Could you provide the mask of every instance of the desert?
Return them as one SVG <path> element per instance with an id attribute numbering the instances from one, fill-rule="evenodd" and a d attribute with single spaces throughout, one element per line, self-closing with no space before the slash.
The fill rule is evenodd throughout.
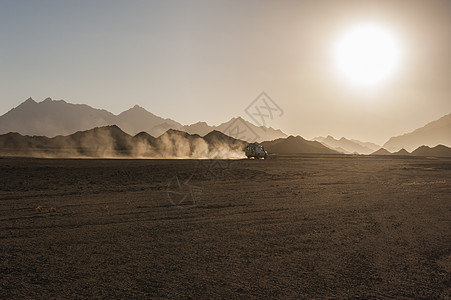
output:
<path id="1" fill-rule="evenodd" d="M 55 159 L 4 157 L 0 159 L 0 200 L 1 273 L 0 298 L 54 299 L 69 298 L 85 299 L 100 298 L 400 298 L 446 299 L 450 297 L 449 273 L 451 266 L 449 226 L 451 162 L 448 158 L 333 155 L 280 155 L 267 160 L 125 159 Z"/>
<path id="2" fill-rule="evenodd" d="M 0 299 L 451 299 L 451 0 L 304 0 L 300 1 L 246 0 L 137 0 L 119 1 L 103 0 L 0 1 Z"/>

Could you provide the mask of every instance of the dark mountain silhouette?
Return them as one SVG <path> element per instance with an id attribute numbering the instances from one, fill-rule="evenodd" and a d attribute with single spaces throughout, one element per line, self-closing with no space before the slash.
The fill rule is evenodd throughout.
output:
<path id="1" fill-rule="evenodd" d="M 184 126 L 180 129 L 188 133 L 193 134 L 197 134 L 203 136 L 214 130 L 215 130 L 215 126 L 210 126 L 205 122 L 198 122 L 193 124 Z"/>
<path id="2" fill-rule="evenodd" d="M 373 155 L 392 155 L 392 153 L 387 150 L 383 148 L 380 148 L 380 149 L 370 154 Z"/>
<path id="3" fill-rule="evenodd" d="M 208 149 L 208 145 L 202 138 L 202 137 L 196 134 L 192 135 L 182 131 L 170 129 L 158 137 L 155 141 L 156 148 L 158 153 L 163 153 L 167 156 L 180 158 L 185 157 L 197 156 L 200 157 L 206 155 Z"/>
<path id="4" fill-rule="evenodd" d="M 164 123 L 154 126 L 150 131 L 151 135 L 155 136 L 159 136 L 163 134 L 167 131 L 172 129 L 176 130 L 180 128 L 179 126 L 174 126 L 169 123 L 165 122 Z"/>
<path id="5" fill-rule="evenodd" d="M 245 148 L 243 147 L 247 145 L 247 142 L 241 141 L 226 135 L 220 131 L 214 130 L 205 135 L 203 138 L 207 143 L 212 144 L 220 144 L 220 143 L 232 145 L 234 144 L 238 144 L 239 146 Z"/>
<path id="6" fill-rule="evenodd" d="M 433 147 L 440 144 L 451 147 L 451 114 L 447 114 L 438 120 L 431 122 L 420 128 L 412 132 L 403 135 L 390 138 L 383 146 L 385 148 L 391 151 L 397 151 L 403 148 L 410 152 L 423 145 Z"/>
<path id="7" fill-rule="evenodd" d="M 392 153 L 392 155 L 405 156 L 409 156 L 410 154 L 409 152 L 404 149 L 402 149 L 394 153 Z"/>
<path id="8" fill-rule="evenodd" d="M 411 155 L 416 156 L 423 156 L 444 157 L 451 157 L 451 148 L 443 145 L 437 145 L 437 146 L 430 148 L 432 147 L 425 146 L 421 146 L 412 152 Z"/>
<path id="9" fill-rule="evenodd" d="M 79 104 L 71 104 L 62 100 L 54 101 L 48 98 L 38 104 L 33 99 L 29 99 L 0 117 L 0 134 L 11 132 L 16 132 L 27 135 L 38 135 L 51 137 L 59 135 L 71 134 L 77 131 L 90 129 L 94 127 L 109 125 L 114 124 L 115 115 L 105 110 L 95 109 L 87 105 Z"/>
<path id="10" fill-rule="evenodd" d="M 98 157 L 127 156 L 131 155 L 132 144 L 132 137 L 124 132 L 118 127 L 114 125 L 113 126 L 99 127 L 89 130 L 75 133 L 68 136 L 57 136 L 53 138 L 49 138 L 41 136 L 23 136 L 17 133 L 10 133 L 0 136 L 0 155 L 35 156 L 66 157 Z"/>
<path id="11" fill-rule="evenodd" d="M 241 118 L 233 118 L 229 121 L 216 126 L 209 126 L 205 121 L 185 126 L 171 119 L 159 117 L 136 105 L 132 108 L 117 115 L 111 113 L 105 110 L 96 109 L 84 104 L 72 104 L 61 100 L 55 101 L 49 98 L 39 103 L 30 98 L 0 117 L 0 134 L 15 132 L 25 135 L 32 135 L 52 137 L 59 135 L 66 135 L 81 131 L 88 130 L 92 128 L 110 125 L 117 125 L 128 134 L 133 135 L 144 131 L 153 136 L 159 136 L 170 129 L 182 130 L 192 134 L 205 135 L 213 130 L 217 130 L 238 139 L 249 140 L 269 140 L 287 136 L 282 131 L 271 128 L 256 126 Z"/>
<path id="12" fill-rule="evenodd" d="M 142 131 L 148 132 L 152 135 L 157 136 L 169 129 L 177 129 L 183 126 L 179 123 L 170 119 L 165 119 L 155 115 L 149 112 L 143 108 L 137 105 L 134 106 L 134 107 L 117 115 L 114 122 L 127 133 L 134 135 Z M 165 128 L 165 131 L 159 132 L 160 128 Z"/>
<path id="13" fill-rule="evenodd" d="M 212 131 L 218 131 L 235 138 L 249 142 L 268 140 L 272 140 L 288 136 L 280 130 L 274 129 L 270 127 L 256 126 L 253 124 L 240 117 L 237 118 L 234 118 L 217 126 L 211 126 L 204 122 L 200 122 L 180 128 L 180 129 L 192 134 L 196 133 L 200 135 L 204 135 Z"/>
<path id="14" fill-rule="evenodd" d="M 443 145 L 438 145 L 434 147 L 424 146 L 424 145 L 417 148 L 417 149 L 410 153 L 404 149 L 402 149 L 394 153 L 390 153 L 387 149 L 381 148 L 375 152 L 370 155 L 381 155 L 404 156 L 419 156 L 442 157 L 451 157 L 451 148 Z"/>
<path id="15" fill-rule="evenodd" d="M 265 148 L 268 152 L 277 153 L 310 154 L 338 154 L 339 152 L 332 150 L 327 147 L 316 141 L 309 141 L 299 136 L 290 136 L 286 138 L 281 138 L 271 141 L 266 141 L 261 143 Z"/>
<path id="16" fill-rule="evenodd" d="M 58 136 L 51 138 L 40 136 L 26 136 L 16 133 L 8 133 L 0 136 L 0 155 L 9 156 L 54 157 L 138 157 L 161 158 L 221 158 L 244 157 L 243 149 L 246 142 L 234 139 L 219 132 L 213 132 L 203 137 L 196 134 L 192 135 L 185 132 L 171 129 L 156 138 L 145 132 L 132 136 L 124 132 L 116 124 L 111 126 L 99 127 L 85 131 L 80 131 L 67 136 Z"/>
<path id="17" fill-rule="evenodd" d="M 146 132 L 140 132 L 133 137 L 133 142 L 138 143 L 146 143 L 150 145 L 155 145 L 157 139 Z"/>
<path id="18" fill-rule="evenodd" d="M 236 118 L 233 118 L 230 120 L 215 127 L 212 127 L 213 131 L 214 129 L 234 138 L 249 142 L 262 141 L 270 141 L 279 138 L 284 138 L 288 136 L 285 133 L 278 129 L 275 129 L 271 127 L 257 126 L 251 123 L 240 117 Z"/>
<path id="19" fill-rule="evenodd" d="M 330 148 L 339 152 L 349 154 L 353 153 L 364 154 L 370 154 L 381 147 L 371 143 L 366 143 L 355 140 L 350 140 L 343 137 L 338 140 L 333 137 L 329 135 L 326 138 L 322 137 L 317 137 L 313 139 L 317 141 Z M 368 147 L 364 145 L 370 145 L 372 148 Z M 376 149 L 373 147 L 376 146 Z"/>
<path id="20" fill-rule="evenodd" d="M 46 137 L 38 136 L 23 136 L 18 133 L 8 133 L 0 136 L 0 147 L 1 155 L 14 155 L 32 151 L 32 150 L 46 147 L 47 148 L 54 148 L 55 146 L 51 144 L 52 139 Z"/>

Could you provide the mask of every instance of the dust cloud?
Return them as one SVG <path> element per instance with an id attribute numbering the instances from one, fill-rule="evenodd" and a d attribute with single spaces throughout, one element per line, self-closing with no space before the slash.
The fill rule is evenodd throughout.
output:
<path id="1" fill-rule="evenodd" d="M 0 136 L 0 156 L 18 156 L 48 158 L 138 158 L 147 159 L 151 158 L 160 159 L 236 159 L 245 157 L 243 150 L 245 146 L 244 142 L 220 136 L 216 136 L 212 139 L 207 140 L 200 136 L 174 130 L 169 130 L 157 138 L 151 136 L 145 133 L 141 133 L 131 137 L 116 126 L 107 126 L 73 134 L 68 136 L 59 136 L 52 138 L 33 136 L 25 136 L 15 133 L 11 133 Z"/>

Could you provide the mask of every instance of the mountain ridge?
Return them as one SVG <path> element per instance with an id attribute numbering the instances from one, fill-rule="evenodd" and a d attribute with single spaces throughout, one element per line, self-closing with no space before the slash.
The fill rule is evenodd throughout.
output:
<path id="1" fill-rule="evenodd" d="M 174 120 L 158 116 L 137 105 L 116 115 L 104 109 L 94 108 L 86 104 L 75 104 L 60 100 L 54 100 L 47 98 L 38 103 L 30 97 L 26 100 L 0 117 L 0 134 L 11 132 L 16 132 L 26 135 L 31 135 L 53 137 L 59 135 L 68 135 L 76 132 L 109 125 L 117 125 L 128 134 L 133 135 L 143 131 L 153 136 L 158 136 L 170 129 L 175 129 L 202 136 L 212 131 L 217 130 L 231 137 L 249 142 L 258 142 L 274 140 L 289 136 L 282 131 L 271 127 L 257 126 L 240 117 L 234 117 L 229 120 L 218 125 L 210 125 L 205 122 L 201 121 L 188 125 L 183 125 Z M 410 153 L 422 145 L 433 147 L 439 145 L 451 146 L 451 113 L 450 113 L 413 131 L 399 136 L 391 137 L 382 147 L 392 152 L 397 152 L 403 148 Z M 328 148 L 341 153 L 350 154 L 356 153 L 361 154 L 371 154 L 378 150 L 381 146 L 368 142 L 342 137 L 338 140 L 329 135 L 325 137 L 317 137 L 312 140 L 320 142 Z"/>
<path id="2" fill-rule="evenodd" d="M 416 149 L 410 154 L 413 156 L 422 156 L 443 157 L 451 157 L 451 148 L 444 145 L 438 145 L 434 147 L 431 147 L 423 145 Z"/>
<path id="3" fill-rule="evenodd" d="M 180 130 L 170 129 L 158 137 L 154 137 L 145 132 L 141 132 L 132 137 L 116 125 L 108 125 L 74 133 L 66 136 L 60 135 L 53 137 L 22 135 L 18 133 L 9 133 L 0 135 L 0 155 L 9 156 L 42 157 L 56 158 L 60 157 L 89 158 L 223 158 L 244 158 L 243 148 L 248 143 L 224 135 L 218 132 L 212 132 L 203 137 L 196 134 L 190 134 Z"/>
<path id="4" fill-rule="evenodd" d="M 285 154 L 338 154 L 340 153 L 327 147 L 317 141 L 310 141 L 305 139 L 300 136 L 292 136 L 292 135 L 286 138 L 281 138 L 271 141 L 266 141 L 261 143 L 269 153 L 270 152 Z"/>
<path id="5" fill-rule="evenodd" d="M 337 140 L 333 136 L 329 135 L 326 137 L 321 137 L 323 136 L 315 137 L 313 140 L 321 143 L 327 147 L 338 152 L 346 154 L 355 154 L 353 153 L 362 154 L 370 154 L 381 147 L 377 145 L 369 142 L 363 142 L 356 140 L 352 140 L 342 137 Z"/>
<path id="6" fill-rule="evenodd" d="M 203 135 L 213 130 L 218 130 L 230 136 L 251 142 L 256 140 L 261 141 L 288 136 L 279 129 L 274 129 L 270 127 L 256 126 L 240 117 L 235 117 L 216 126 L 211 126 L 204 122 L 199 122 L 189 125 L 183 125 L 176 121 L 169 118 L 163 118 L 152 113 L 140 106 L 136 105 L 116 115 L 104 109 L 94 108 L 85 104 L 74 104 L 61 100 L 53 100 L 49 97 L 38 103 L 30 97 L 26 100 L 0 117 L 0 134 L 11 132 L 16 132 L 27 135 L 54 137 L 58 135 L 68 135 L 76 132 L 109 125 L 117 125 L 130 135 L 135 135 L 140 132 L 144 131 L 154 136 L 158 136 L 170 129 L 175 129 Z M 234 131 L 241 134 L 234 135 Z"/>
<path id="7" fill-rule="evenodd" d="M 451 113 L 450 113 L 438 119 L 430 122 L 423 126 L 414 130 L 414 131 L 390 138 L 383 146 L 385 148 L 391 151 L 398 151 L 402 148 L 410 152 L 423 145 L 433 147 L 441 144 L 446 146 L 451 147 Z"/>

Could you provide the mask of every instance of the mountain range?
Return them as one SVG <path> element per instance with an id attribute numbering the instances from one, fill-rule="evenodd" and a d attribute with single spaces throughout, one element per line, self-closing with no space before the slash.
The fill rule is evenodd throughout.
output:
<path id="1" fill-rule="evenodd" d="M 62 100 L 54 100 L 48 98 L 41 102 L 37 102 L 30 98 L 0 117 L 0 134 L 15 132 L 25 135 L 54 137 L 58 135 L 69 135 L 78 131 L 83 131 L 98 127 L 110 125 L 116 125 L 132 136 L 144 131 L 153 136 L 159 136 L 169 129 L 174 129 L 184 131 L 188 133 L 203 135 L 216 130 L 236 138 L 250 142 L 268 140 L 284 137 L 288 136 L 280 130 L 262 126 L 256 126 L 240 117 L 232 119 L 217 126 L 211 126 L 204 122 L 197 123 L 190 125 L 183 125 L 171 119 L 157 116 L 137 105 L 117 115 L 102 109 L 96 109 L 84 104 L 72 104 Z"/>
<path id="2" fill-rule="evenodd" d="M 158 158 L 237 158 L 244 157 L 243 149 L 247 143 L 228 136 L 218 131 L 213 131 L 202 137 L 196 134 L 189 134 L 185 132 L 171 129 L 156 138 L 144 132 L 132 136 L 124 132 L 116 125 L 99 127 L 85 131 L 80 131 L 70 135 L 50 138 L 42 136 L 24 136 L 18 133 L 11 133 L 0 135 L 0 155 L 7 156 L 59 157 L 100 157 L 105 158 L 109 157 Z"/>
<path id="3" fill-rule="evenodd" d="M 257 126 L 240 117 L 234 118 L 217 126 L 212 126 L 203 121 L 189 125 L 184 125 L 174 120 L 158 116 L 137 105 L 117 115 L 102 109 L 96 109 L 84 104 L 74 104 L 68 103 L 63 100 L 54 100 L 48 98 L 41 102 L 37 102 L 30 98 L 18 106 L 12 109 L 0 117 L 0 134 L 15 132 L 27 136 L 48 137 L 65 136 L 99 127 L 115 125 L 129 135 L 133 137 L 137 135 L 152 137 L 159 137 L 170 130 L 182 131 L 192 135 L 204 136 L 213 131 L 217 131 L 235 139 L 248 142 L 260 142 L 265 141 L 269 149 L 273 148 L 282 153 L 303 153 L 301 152 L 310 153 L 375 154 L 373 153 L 382 147 L 373 143 L 344 138 L 336 139 L 331 136 L 314 138 L 312 143 L 299 136 L 291 136 L 286 139 L 287 135 L 280 130 L 269 127 Z M 451 146 L 451 113 L 410 133 L 390 138 L 383 146 L 389 153 L 401 151 L 396 155 L 405 155 L 423 145 L 433 147 L 438 145 Z M 329 150 L 318 147 L 319 143 Z"/>
<path id="4" fill-rule="evenodd" d="M 384 148 L 381 148 L 371 154 L 372 155 L 382 155 L 403 156 L 418 156 L 441 157 L 451 157 L 451 148 L 443 145 L 437 145 L 433 147 L 422 145 L 410 153 L 403 148 L 396 152 L 390 152 Z"/>
<path id="5" fill-rule="evenodd" d="M 397 151 L 403 148 L 408 151 L 412 151 L 423 145 L 431 147 L 434 147 L 441 144 L 446 146 L 451 147 L 451 113 L 444 116 L 439 119 L 429 123 L 424 126 L 409 133 L 390 138 L 382 147 L 392 152 Z"/>
<path id="6" fill-rule="evenodd" d="M 244 158 L 243 150 L 247 142 L 228 136 L 217 130 L 212 131 L 203 136 L 178 130 L 169 129 L 157 138 L 143 131 L 133 136 L 126 133 L 115 125 L 111 125 L 78 132 L 65 136 L 60 135 L 52 138 L 41 136 L 29 136 L 11 132 L 0 136 L 0 156 L 51 157 L 70 157 L 81 158 L 85 157 L 112 158 L 226 158 Z M 300 136 L 291 136 L 261 143 L 271 155 L 275 153 L 284 154 L 341 154 L 325 146 L 320 142 L 306 140 Z M 371 155 L 425 156 L 451 157 L 451 148 L 441 145 L 433 147 L 421 146 L 411 153 L 403 149 L 395 153 L 391 153 L 382 147 Z"/>
<path id="7" fill-rule="evenodd" d="M 338 140 L 331 136 L 323 137 L 317 137 L 313 139 L 332 149 L 341 153 L 350 154 L 354 153 L 363 154 L 373 154 L 381 148 L 388 150 L 388 154 L 381 150 L 380 153 L 386 155 L 397 152 L 397 155 L 406 155 L 406 153 L 412 152 L 421 146 L 434 147 L 440 145 L 451 147 L 451 114 L 448 114 L 436 120 L 431 122 L 417 129 L 412 132 L 390 138 L 382 147 L 374 143 L 364 142 L 352 139 L 347 139 L 343 137 Z"/>
<path id="8" fill-rule="evenodd" d="M 265 150 L 271 153 L 296 154 L 296 153 L 311 154 L 340 154 L 337 151 L 330 149 L 317 141 L 312 141 L 306 140 L 300 136 L 290 136 L 286 138 L 280 138 L 275 140 L 262 142 L 262 146 L 264 146 Z"/>
<path id="9" fill-rule="evenodd" d="M 363 142 L 354 139 L 350 140 L 343 137 L 338 140 L 333 137 L 329 135 L 330 136 L 324 137 L 317 137 L 312 140 L 317 141 L 329 148 L 338 152 L 346 154 L 370 154 L 380 148 L 380 146 L 373 143 L 367 142 Z"/>

